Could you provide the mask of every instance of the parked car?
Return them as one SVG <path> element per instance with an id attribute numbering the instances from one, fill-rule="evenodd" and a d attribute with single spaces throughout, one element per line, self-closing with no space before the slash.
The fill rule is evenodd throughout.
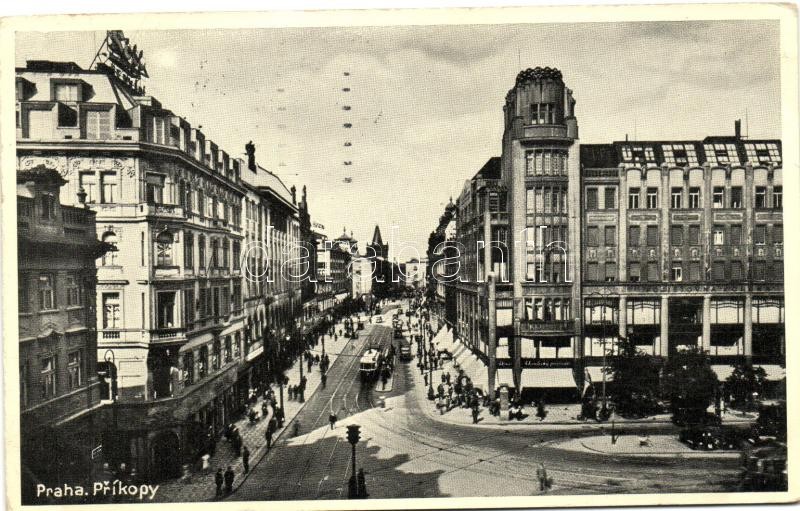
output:
<path id="1" fill-rule="evenodd" d="M 690 426 L 683 429 L 679 436 L 680 441 L 686 444 L 694 450 L 714 450 L 718 448 L 718 440 L 714 430 L 712 427 L 704 426 Z"/>
<path id="2" fill-rule="evenodd" d="M 375 320 L 376 323 L 382 323 L 383 321 L 383 317 L 381 316 L 377 316 Z"/>

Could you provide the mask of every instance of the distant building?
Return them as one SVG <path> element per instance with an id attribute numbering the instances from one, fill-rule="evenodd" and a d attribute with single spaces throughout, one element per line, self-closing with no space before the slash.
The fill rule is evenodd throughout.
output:
<path id="1" fill-rule="evenodd" d="M 415 289 L 423 289 L 426 287 L 427 275 L 427 259 L 424 258 L 420 260 L 414 258 L 405 263 L 403 271 L 405 284 L 407 287 L 411 287 Z"/>
<path id="2" fill-rule="evenodd" d="M 54 168 L 38 165 L 17 173 L 17 192 L 20 406 L 21 457 L 23 502 L 33 502 L 36 482 L 51 487 L 63 484 L 90 486 L 102 469 L 102 424 L 109 418 L 100 414 L 103 400 L 110 397 L 98 378 L 96 356 L 96 259 L 106 251 L 96 235 L 95 212 L 82 206 L 67 206 L 60 202 L 74 202 L 61 194 L 61 188 L 67 183 Z"/>
<path id="3" fill-rule="evenodd" d="M 353 289 L 352 294 L 355 299 L 363 296 L 368 296 L 372 294 L 373 276 L 375 261 L 368 258 L 359 256 L 352 259 L 351 269 Z"/>
<path id="4" fill-rule="evenodd" d="M 330 310 L 352 295 L 352 275 L 348 272 L 353 255 L 336 240 L 330 240 L 323 238 L 318 241 L 317 254 L 317 291 L 322 301 L 323 310 Z"/>

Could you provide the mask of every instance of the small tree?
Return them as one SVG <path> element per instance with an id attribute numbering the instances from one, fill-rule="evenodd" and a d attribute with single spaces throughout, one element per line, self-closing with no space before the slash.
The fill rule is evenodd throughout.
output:
<path id="1" fill-rule="evenodd" d="M 761 367 L 755 367 L 744 364 L 739 364 L 734 367 L 733 373 L 726 379 L 726 391 L 732 396 L 732 405 L 741 409 L 750 409 L 754 407 L 754 393 L 761 394 L 766 378 L 766 371 Z"/>
<path id="2" fill-rule="evenodd" d="M 658 366 L 655 359 L 638 349 L 635 343 L 630 338 L 621 338 L 616 342 L 617 354 L 610 359 L 608 371 L 613 382 L 611 396 L 615 404 L 617 413 L 623 416 L 644 417 L 658 412 L 657 395 L 659 384 Z"/>
<path id="3" fill-rule="evenodd" d="M 706 416 L 706 411 L 709 405 L 714 401 L 718 386 L 717 374 L 711 368 L 708 355 L 696 346 L 688 350 L 679 352 L 669 358 L 664 368 L 663 383 L 664 393 L 670 400 L 674 419 L 691 423 L 703 422 Z"/>

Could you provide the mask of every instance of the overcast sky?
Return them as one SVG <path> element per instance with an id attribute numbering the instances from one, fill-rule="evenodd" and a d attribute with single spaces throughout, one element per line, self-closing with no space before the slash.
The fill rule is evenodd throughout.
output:
<path id="1" fill-rule="evenodd" d="M 691 139 L 732 134 L 734 119 L 748 117 L 750 137 L 780 138 L 779 26 L 777 22 L 729 22 L 550 24 L 404 27 L 125 32 L 144 54 L 150 76 L 146 90 L 166 107 L 185 118 L 232 155 L 242 154 L 247 140 L 254 140 L 258 162 L 280 176 L 289 187 L 307 185 L 312 219 L 325 225 L 328 235 L 338 236 L 345 225 L 364 246 L 378 223 L 395 256 L 403 261 L 415 255 L 411 248 L 397 255 L 399 243 L 413 244 L 424 255 L 427 239 L 446 203 L 491 156 L 500 156 L 503 99 L 520 69 L 538 66 L 558 67 L 574 93 L 581 143 L 604 143 L 624 139 L 626 133 L 640 140 Z M 102 32 L 20 33 L 17 38 L 17 66 L 27 59 L 69 60 L 87 68 L 106 33 Z"/>

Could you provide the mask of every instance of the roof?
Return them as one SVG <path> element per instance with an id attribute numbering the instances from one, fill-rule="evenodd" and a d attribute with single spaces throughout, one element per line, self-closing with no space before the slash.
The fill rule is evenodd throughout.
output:
<path id="1" fill-rule="evenodd" d="M 491 157 L 484 165 L 475 175 L 474 179 L 501 179 L 501 157 Z"/>
<path id="2" fill-rule="evenodd" d="M 74 62 L 64 62 L 44 60 L 27 60 L 25 70 L 37 72 L 73 73 L 79 73 L 87 71 Z"/>
<path id="3" fill-rule="evenodd" d="M 247 184 L 260 191 L 272 191 L 274 195 L 280 198 L 290 207 L 296 207 L 292 199 L 292 195 L 290 191 L 278 176 L 259 165 L 256 166 L 256 172 L 249 171 L 244 165 L 245 170 L 241 172 L 241 178 Z"/>
<path id="4" fill-rule="evenodd" d="M 372 241 L 372 245 L 383 245 L 383 242 L 379 227 L 380 226 L 376 225 L 373 236 Z"/>

